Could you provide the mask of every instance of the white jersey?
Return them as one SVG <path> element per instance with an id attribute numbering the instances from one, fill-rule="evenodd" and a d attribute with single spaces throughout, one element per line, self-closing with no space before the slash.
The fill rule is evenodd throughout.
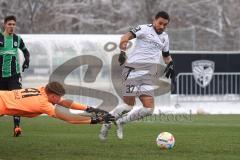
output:
<path id="1" fill-rule="evenodd" d="M 153 24 L 144 24 L 146 25 L 141 25 L 135 28 L 130 31 L 136 37 L 136 41 L 135 46 L 132 52 L 127 54 L 127 63 L 126 65 L 134 63 L 160 63 L 160 56 L 162 55 L 162 51 L 164 52 L 168 52 L 169 50 L 169 40 L 168 35 L 165 31 L 161 34 L 157 34 L 155 30 L 152 25 Z"/>

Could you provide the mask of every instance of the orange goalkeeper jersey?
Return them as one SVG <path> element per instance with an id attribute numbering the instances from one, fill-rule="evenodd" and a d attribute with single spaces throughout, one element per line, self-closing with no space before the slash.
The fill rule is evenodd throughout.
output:
<path id="1" fill-rule="evenodd" d="M 9 91 L 0 91 L 0 115 L 15 115 L 27 117 L 34 117 L 44 113 L 49 115 L 50 116 L 55 117 L 55 108 L 52 103 L 49 102 L 47 96 L 45 92 L 45 88 L 43 87 L 39 87 L 41 88 L 31 88 L 21 89 Z"/>

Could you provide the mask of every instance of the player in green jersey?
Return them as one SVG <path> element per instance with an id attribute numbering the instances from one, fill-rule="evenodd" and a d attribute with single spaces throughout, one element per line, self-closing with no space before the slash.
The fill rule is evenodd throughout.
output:
<path id="1" fill-rule="evenodd" d="M 20 89 L 22 85 L 21 84 L 20 80 L 21 78 L 20 69 L 18 48 L 19 49 L 23 52 L 25 60 L 22 66 L 22 71 L 29 67 L 29 61 L 30 55 L 22 39 L 19 35 L 15 34 L 16 22 L 16 17 L 11 15 L 12 16 L 6 16 L 4 20 L 4 26 L 3 32 L 0 33 L 0 90 L 9 90 Z M 20 121 L 20 117 L 16 115 L 15 117 L 14 115 L 14 136 L 16 137 L 20 135 L 21 134 Z"/>

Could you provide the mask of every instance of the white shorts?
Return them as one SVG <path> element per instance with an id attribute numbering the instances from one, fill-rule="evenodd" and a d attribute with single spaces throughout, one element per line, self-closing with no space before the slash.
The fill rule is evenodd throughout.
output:
<path id="1" fill-rule="evenodd" d="M 149 72 L 148 70 L 136 70 L 130 67 L 127 67 L 125 66 L 122 73 L 122 83 L 123 81 L 122 92 L 123 96 L 135 96 L 148 95 L 153 97 L 154 95 L 154 85 L 152 81 L 153 76 Z"/>

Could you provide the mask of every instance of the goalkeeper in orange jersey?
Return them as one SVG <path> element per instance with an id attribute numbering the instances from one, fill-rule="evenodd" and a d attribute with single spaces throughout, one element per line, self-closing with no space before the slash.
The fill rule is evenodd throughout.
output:
<path id="1" fill-rule="evenodd" d="M 10 116 L 14 115 L 32 118 L 42 114 L 46 114 L 51 117 L 57 118 L 74 124 L 94 124 L 103 122 L 108 124 L 110 121 L 114 121 L 114 117 L 107 112 L 103 110 L 74 102 L 61 97 L 65 94 L 65 89 L 60 83 L 56 82 L 49 82 L 45 87 L 20 89 L 9 91 L 0 91 L 0 115 L 10 115 Z M 77 114 L 71 113 L 69 109 L 82 110 L 87 112 L 84 113 L 79 113 Z"/>

